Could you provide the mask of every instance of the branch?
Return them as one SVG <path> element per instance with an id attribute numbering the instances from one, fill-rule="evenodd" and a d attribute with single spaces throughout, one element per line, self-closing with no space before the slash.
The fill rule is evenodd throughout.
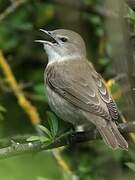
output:
<path id="1" fill-rule="evenodd" d="M 33 106 L 31 102 L 25 97 L 24 93 L 20 87 L 7 61 L 3 54 L 1 50 L 0 51 L 0 68 L 2 69 L 3 73 L 5 76 L 7 80 L 7 82 L 10 88 L 11 88 L 17 99 L 19 104 L 27 115 L 29 116 L 29 120 L 30 119 L 32 124 L 35 125 L 41 122 L 40 116 L 35 106 Z"/>
<path id="2" fill-rule="evenodd" d="M 97 139 L 101 138 L 100 137 L 99 133 L 95 129 L 91 129 L 93 130 L 82 132 L 69 132 L 55 139 L 55 141 L 48 145 L 45 144 L 38 141 L 30 142 L 21 144 L 21 143 L 16 142 L 12 141 L 12 143 L 10 146 L 0 149 L 0 159 L 7 158 L 14 156 L 21 155 L 27 153 L 39 152 L 45 150 L 53 149 L 56 148 L 73 144 L 85 142 Z M 118 127 L 121 133 L 128 133 L 135 132 L 135 121 L 133 122 L 123 123 L 119 124 L 119 126 Z"/>
<path id="3" fill-rule="evenodd" d="M 18 0 L 16 2 L 16 0 L 12 2 L 11 6 L 8 7 L 4 12 L 0 14 L 0 21 L 4 20 L 7 16 L 14 12 L 19 6 L 25 2 L 26 1 Z"/>

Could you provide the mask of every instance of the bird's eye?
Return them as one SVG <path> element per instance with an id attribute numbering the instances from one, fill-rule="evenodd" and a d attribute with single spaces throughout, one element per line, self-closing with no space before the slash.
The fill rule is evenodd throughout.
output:
<path id="1" fill-rule="evenodd" d="M 63 37 L 62 37 L 59 39 L 63 42 L 67 42 L 69 40 L 67 38 Z"/>

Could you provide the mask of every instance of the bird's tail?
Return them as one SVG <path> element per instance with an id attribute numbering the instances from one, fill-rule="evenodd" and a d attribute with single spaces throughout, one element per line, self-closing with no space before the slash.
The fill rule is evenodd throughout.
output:
<path id="1" fill-rule="evenodd" d="M 105 143 L 114 149 L 121 148 L 127 150 L 128 148 L 128 144 L 126 140 L 124 138 L 120 133 L 115 123 L 113 122 L 109 122 L 105 127 L 101 126 L 98 125 L 97 128 L 103 139 Z"/>

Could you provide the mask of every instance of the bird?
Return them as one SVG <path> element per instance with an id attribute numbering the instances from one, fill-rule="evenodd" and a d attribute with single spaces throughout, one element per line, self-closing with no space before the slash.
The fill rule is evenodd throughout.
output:
<path id="1" fill-rule="evenodd" d="M 103 140 L 110 148 L 115 149 L 120 148 L 126 150 L 128 149 L 128 143 L 119 131 L 116 122 L 119 116 L 118 109 L 116 104 L 110 92 L 106 86 L 105 82 L 101 75 L 97 72 L 92 64 L 88 59 L 87 56 L 85 43 L 81 35 L 71 30 L 63 29 L 58 29 L 50 31 L 39 29 L 49 37 L 49 40 L 35 40 L 38 42 L 42 43 L 48 57 L 48 63 L 45 70 L 44 77 L 48 100 L 49 105 L 53 112 L 60 118 L 64 120 L 73 124 L 73 126 L 77 126 L 84 125 L 89 127 L 92 122 L 96 127 Z"/>

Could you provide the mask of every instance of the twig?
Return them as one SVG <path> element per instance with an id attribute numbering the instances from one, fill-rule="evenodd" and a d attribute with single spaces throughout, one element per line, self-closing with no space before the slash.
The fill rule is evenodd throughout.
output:
<path id="1" fill-rule="evenodd" d="M 67 134 L 57 138 L 55 141 L 48 145 L 45 145 L 45 144 L 38 141 L 31 142 L 25 143 L 24 144 L 12 142 L 12 143 L 10 146 L 0 149 L 0 159 L 7 158 L 15 156 L 24 154 L 25 153 L 40 152 L 40 151 L 52 149 L 64 146 L 70 145 L 72 144 L 85 142 L 93 140 L 100 138 L 100 137 L 98 133 L 95 129 L 92 129 L 92 130 L 84 132 L 73 132 L 67 133 Z M 135 122 L 131 122 L 127 123 L 123 123 L 119 124 L 119 129 L 121 133 L 128 133 L 135 132 Z"/>
<path id="2" fill-rule="evenodd" d="M 15 0 L 17 1 L 13 1 L 11 5 L 11 6 L 8 7 L 4 12 L 0 14 L 0 21 L 1 21 L 6 18 L 6 17 L 17 9 L 21 4 L 25 2 L 24 0 Z"/>
<path id="3" fill-rule="evenodd" d="M 0 66 L 3 71 L 4 74 L 10 87 L 14 93 L 18 100 L 19 105 L 20 105 L 25 112 L 26 112 L 30 119 L 33 125 L 34 124 L 39 124 L 37 123 L 41 122 L 40 117 L 37 110 L 31 103 L 31 102 L 27 100 L 22 90 L 18 84 L 16 80 L 10 67 L 6 61 L 6 60 L 3 55 L 1 51 L 0 52 Z"/>
<path id="4" fill-rule="evenodd" d="M 53 149 L 53 154 L 56 160 L 60 167 L 62 167 L 64 171 L 68 173 L 69 174 L 73 175 L 73 174 L 68 165 L 67 164 L 66 162 L 65 164 L 65 160 L 64 162 L 61 156 L 60 148 L 56 148 L 58 149 L 55 149 L 55 152 Z"/>

